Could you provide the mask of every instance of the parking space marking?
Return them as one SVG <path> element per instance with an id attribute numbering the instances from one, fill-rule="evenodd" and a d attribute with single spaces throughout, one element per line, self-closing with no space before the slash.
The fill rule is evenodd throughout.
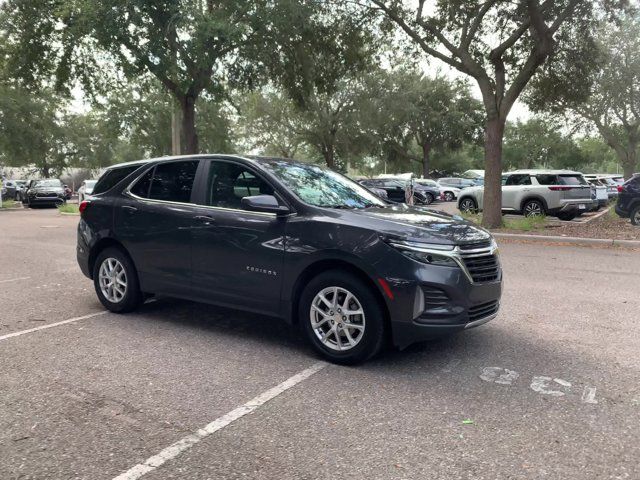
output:
<path id="1" fill-rule="evenodd" d="M 597 404 L 598 402 L 595 397 L 596 397 L 596 391 L 597 391 L 596 387 L 593 387 L 585 386 L 583 392 L 582 397 L 581 399 L 583 403 Z"/>
<path id="2" fill-rule="evenodd" d="M 23 330 L 0 336 L 0 341 L 19 336 L 55 327 L 91 318 L 109 313 L 107 310 L 98 312 L 57 322 L 29 329 Z"/>
<path id="3" fill-rule="evenodd" d="M 30 279 L 32 277 L 19 277 L 15 278 L 2 280 L 0 280 L 0 284 L 5 283 L 7 283 L 17 281 Z"/>
<path id="4" fill-rule="evenodd" d="M 193 433 L 179 440 L 142 463 L 135 466 L 114 478 L 113 480 L 135 480 L 151 472 L 192 447 L 210 435 L 226 427 L 235 421 L 254 411 L 269 401 L 313 375 L 327 366 L 326 362 L 321 361 L 298 373 L 276 386 L 262 393 L 246 403 L 220 417 Z"/>

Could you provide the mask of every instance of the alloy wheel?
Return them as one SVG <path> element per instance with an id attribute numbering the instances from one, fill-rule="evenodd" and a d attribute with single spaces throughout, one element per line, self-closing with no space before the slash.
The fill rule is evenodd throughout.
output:
<path id="1" fill-rule="evenodd" d="M 633 222 L 631 222 L 635 225 L 640 225 L 640 209 L 637 209 L 633 217 Z"/>
<path id="2" fill-rule="evenodd" d="M 100 289 L 105 298 L 110 302 L 115 303 L 121 302 L 127 293 L 127 278 L 125 269 L 121 262 L 114 258 L 106 258 L 102 263 L 99 270 L 99 283 Z"/>
<path id="3" fill-rule="evenodd" d="M 363 308 L 360 302 L 353 293 L 342 287 L 333 286 L 322 289 L 313 299 L 310 310 L 310 320 L 313 331 L 322 344 L 333 350 L 344 351 L 352 349 L 362 340 L 365 329 L 365 316 Z"/>
<path id="4" fill-rule="evenodd" d="M 464 212 L 473 212 L 476 208 L 474 203 L 473 200 L 469 199 L 464 199 L 460 204 L 460 210 Z"/>
<path id="5" fill-rule="evenodd" d="M 445 200 L 448 201 L 452 201 L 454 198 L 452 193 L 450 192 L 446 192 L 445 195 Z"/>
<path id="6" fill-rule="evenodd" d="M 533 216 L 539 216 L 543 215 L 543 212 L 541 204 L 537 202 L 530 202 L 525 205 L 524 214 L 524 215 L 528 217 Z"/>

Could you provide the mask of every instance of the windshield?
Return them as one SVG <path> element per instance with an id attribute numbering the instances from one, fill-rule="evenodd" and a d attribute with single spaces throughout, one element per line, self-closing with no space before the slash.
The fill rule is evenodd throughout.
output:
<path id="1" fill-rule="evenodd" d="M 39 180 L 35 182 L 34 187 L 62 187 L 60 180 L 52 179 L 50 180 Z"/>
<path id="2" fill-rule="evenodd" d="M 336 208 L 357 208 L 380 207 L 387 206 L 384 202 L 360 185 L 344 176 L 329 169 L 310 164 L 296 164 L 283 161 L 275 160 L 263 163 L 264 167 L 274 175 L 302 201 L 313 206 Z"/>

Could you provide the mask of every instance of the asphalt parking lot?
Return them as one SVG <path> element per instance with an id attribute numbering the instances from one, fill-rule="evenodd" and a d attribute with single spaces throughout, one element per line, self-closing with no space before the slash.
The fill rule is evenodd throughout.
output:
<path id="1" fill-rule="evenodd" d="M 39 209 L 0 213 L 0 479 L 135 479 L 144 473 L 144 479 L 323 479 L 328 478 L 379 479 L 640 479 L 640 336 L 638 332 L 640 305 L 640 255 L 638 251 L 501 243 L 505 283 L 501 314 L 488 324 L 450 338 L 387 353 L 360 367 L 341 367 L 320 362 L 297 332 L 278 320 L 162 297 L 130 315 L 105 314 L 93 291 L 93 284 L 80 273 L 75 261 L 75 217 L 61 216 L 54 210 Z"/>

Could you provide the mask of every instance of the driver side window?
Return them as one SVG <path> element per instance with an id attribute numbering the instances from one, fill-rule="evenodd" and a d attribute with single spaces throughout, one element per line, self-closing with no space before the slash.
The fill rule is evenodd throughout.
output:
<path id="1" fill-rule="evenodd" d="M 242 209 L 241 199 L 245 197 L 259 195 L 273 195 L 274 191 L 272 187 L 244 166 L 232 163 L 219 161 L 212 161 L 210 166 L 208 178 L 205 203 L 210 206 L 233 209 Z"/>

